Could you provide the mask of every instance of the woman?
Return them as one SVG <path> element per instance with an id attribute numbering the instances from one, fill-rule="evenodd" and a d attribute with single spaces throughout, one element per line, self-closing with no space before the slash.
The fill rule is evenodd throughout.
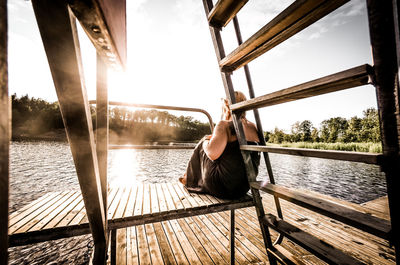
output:
<path id="1" fill-rule="evenodd" d="M 203 193 L 208 193 L 221 198 L 232 199 L 239 198 L 246 194 L 249 188 L 245 167 L 241 154 L 230 111 L 228 101 L 224 98 L 223 105 L 223 115 L 222 119 L 216 126 L 211 136 L 207 135 L 198 143 L 190 160 L 184 177 L 178 180 L 185 185 L 189 191 Z M 256 144 L 259 140 L 256 126 L 246 119 L 245 112 L 243 112 L 240 117 L 248 144 Z M 257 173 L 260 158 L 257 152 L 251 153 L 253 163 Z M 246 100 L 244 94 L 240 92 L 235 92 L 236 103 Z"/>

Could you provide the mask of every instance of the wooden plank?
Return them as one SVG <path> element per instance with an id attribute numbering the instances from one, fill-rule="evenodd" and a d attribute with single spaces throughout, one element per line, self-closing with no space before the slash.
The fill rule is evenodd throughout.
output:
<path id="1" fill-rule="evenodd" d="M 73 201 L 66 206 L 58 215 L 45 226 L 44 225 L 43 229 L 47 229 L 55 227 L 63 220 L 67 217 L 70 212 L 81 202 L 82 202 L 82 198 L 80 192 L 75 192 L 73 196 Z"/>
<path id="2" fill-rule="evenodd" d="M 113 219 L 118 219 L 123 217 L 128 203 L 131 190 L 131 188 L 130 187 L 126 187 L 120 199 L 119 199 L 120 201 L 118 206 L 113 217 Z"/>
<path id="3" fill-rule="evenodd" d="M 157 183 L 156 185 L 155 183 L 157 195 L 159 207 L 160 212 L 164 212 L 169 210 L 168 209 L 166 202 L 165 195 L 163 191 L 162 187 L 160 183 Z M 169 196 L 169 194 L 166 195 Z"/>
<path id="4" fill-rule="evenodd" d="M 274 153 L 291 155 L 311 157 L 327 159 L 341 160 L 364 163 L 371 164 L 381 164 L 382 160 L 382 154 L 369 153 L 359 152 L 339 151 L 327 150 L 321 150 L 301 148 L 294 148 L 280 147 L 247 145 L 243 145 L 240 147 L 242 151 L 243 150 Z"/>
<path id="5" fill-rule="evenodd" d="M 185 207 L 180 197 L 177 193 L 173 187 L 171 183 L 167 183 L 165 187 L 163 184 L 163 188 L 165 196 L 170 198 L 172 201 L 172 206 L 168 208 L 174 208 L 178 210 L 180 209 L 184 209 Z"/>
<path id="6" fill-rule="evenodd" d="M 108 147 L 109 137 L 108 133 L 109 129 L 109 110 L 108 103 L 107 70 L 107 66 L 101 58 L 99 53 L 97 53 L 96 76 L 96 144 L 96 151 L 98 159 L 99 173 L 102 193 L 104 210 L 105 214 L 107 212 L 108 202 L 107 203 L 108 187 L 107 175 L 108 159 Z M 107 227 L 104 229 L 107 230 Z"/>
<path id="7" fill-rule="evenodd" d="M 329 244 L 311 235 L 306 233 L 298 228 L 276 217 L 271 214 L 267 214 L 263 220 L 268 226 L 283 234 L 290 239 L 314 254 L 323 260 L 329 263 L 340 264 L 365 264 L 357 260 L 352 257 L 346 255 Z"/>
<path id="8" fill-rule="evenodd" d="M 14 224 L 31 213 L 37 209 L 41 207 L 53 199 L 58 195 L 59 197 L 60 193 L 54 192 L 53 193 L 49 193 L 27 205 L 19 210 L 16 211 L 10 214 L 9 219 L 9 224 L 10 226 Z"/>
<path id="9" fill-rule="evenodd" d="M 52 205 L 62 198 L 65 193 L 59 193 L 61 194 L 57 194 L 57 196 L 53 198 L 47 203 L 38 208 L 24 216 L 20 216 L 23 218 L 21 218 L 7 229 L 9 229 L 9 234 L 15 233 L 14 232 L 25 224 L 33 219 Z"/>
<path id="10" fill-rule="evenodd" d="M 344 251 L 351 253 L 351 255 L 367 263 L 386 263 L 393 258 L 391 252 L 386 250 L 389 246 L 387 241 L 371 235 L 349 226 L 331 219 L 290 203 L 286 201 L 282 201 L 284 207 L 285 213 L 284 215 L 286 220 L 289 220 L 301 229 L 319 238 L 327 241 L 332 245 Z M 264 206 L 267 208 L 272 207 L 271 200 L 264 200 Z M 336 202 L 338 203 L 341 201 L 336 198 Z M 254 217 L 247 216 L 248 220 Z M 253 219 L 254 223 L 259 220 Z"/>
<path id="11" fill-rule="evenodd" d="M 191 204 L 186 197 L 186 196 L 179 187 L 178 184 L 174 184 L 168 187 L 171 189 L 171 194 L 172 192 L 172 188 L 178 196 L 181 202 L 185 209 L 191 208 L 192 206 Z"/>
<path id="12" fill-rule="evenodd" d="M 8 85 L 8 25 L 7 2 L 6 0 L 1 0 L 0 3 L 0 80 L 0 264 L 7 264 L 8 260 L 8 255 L 7 251 L 8 247 L 8 229 L 9 225 L 8 221 L 9 209 L 9 144 L 11 135 L 10 112 L 10 107 Z"/>
<path id="13" fill-rule="evenodd" d="M 387 257 L 379 255 L 372 255 L 369 253 L 382 253 L 382 250 L 387 247 L 382 245 L 374 248 L 370 243 L 376 241 L 376 237 L 335 221 L 326 217 L 318 215 L 308 210 L 297 206 L 290 209 L 286 207 L 285 216 L 286 219 L 291 221 L 294 225 L 305 232 L 325 241 L 334 247 L 366 263 L 371 263 L 375 264 L 384 263 L 388 261 Z"/>
<path id="14" fill-rule="evenodd" d="M 200 216 L 195 216 L 197 217 L 191 217 L 192 220 L 204 234 L 207 239 L 205 239 L 211 242 L 211 243 L 219 253 L 222 257 L 224 261 L 225 264 L 229 263 L 229 249 L 225 248 L 227 243 L 225 245 L 220 241 L 220 237 L 217 230 L 212 223 L 211 223 L 207 225 L 201 220 Z M 240 264 L 239 261 L 240 260 L 237 256 L 234 263 L 236 264 Z M 244 258 L 244 257 L 241 258 L 242 262 Z M 204 218 L 208 220 L 206 217 Z"/>
<path id="15" fill-rule="evenodd" d="M 114 199 L 111 203 L 109 207 L 108 208 L 108 220 L 113 219 L 114 216 L 119 204 L 120 204 L 121 198 L 124 193 L 125 189 L 126 188 L 118 188 L 117 192 Z"/>
<path id="16" fill-rule="evenodd" d="M 69 198 L 64 202 L 55 208 L 50 211 L 47 215 L 32 227 L 28 230 L 32 231 L 35 230 L 39 230 L 43 228 L 52 221 L 53 221 L 53 219 L 56 224 L 58 222 L 56 218 L 59 214 L 60 215 L 60 219 L 64 216 L 63 211 L 69 207 L 78 197 L 81 194 L 77 193 L 69 193 Z"/>
<path id="17" fill-rule="evenodd" d="M 71 8 L 75 15 L 79 20 L 82 26 L 89 38 L 92 42 L 97 51 L 107 63 L 113 66 L 125 67 L 126 63 L 126 2 L 121 0 L 116 1 L 104 0 L 90 0 L 88 1 L 78 1 L 70 3 Z"/>
<path id="18" fill-rule="evenodd" d="M 219 0 L 215 5 L 208 16 L 208 20 L 210 25 L 213 27 L 220 28 L 225 27 L 248 1 L 249 0 Z"/>
<path id="19" fill-rule="evenodd" d="M 171 247 L 173 254 L 175 259 L 178 264 L 185 264 L 189 262 L 186 257 L 178 240 L 178 239 L 173 230 L 172 227 L 168 221 L 164 221 L 163 223 L 162 221 L 162 226 L 165 232 L 165 234 Z"/>
<path id="20" fill-rule="evenodd" d="M 79 43 L 75 21 L 72 17 L 67 2 L 60 0 L 36 0 L 32 2 L 36 18 L 48 60 L 56 90 L 63 120 L 75 165 L 92 233 L 95 245 L 94 263 L 103 264 L 106 258 L 106 232 L 105 227 L 106 219 L 101 190 L 97 157 L 95 147 L 91 117 L 83 76 L 81 75 L 82 67 L 80 56 Z"/>
<path id="21" fill-rule="evenodd" d="M 84 211 L 84 205 L 83 198 L 81 197 L 79 197 L 79 201 L 77 205 L 55 226 L 58 227 L 69 226 L 73 224 L 72 222 L 75 218 L 80 212 Z"/>
<path id="22" fill-rule="evenodd" d="M 150 214 L 151 212 L 151 207 L 150 190 L 149 185 L 148 183 L 144 183 L 143 198 L 143 206 L 142 213 L 143 215 Z"/>
<path id="23" fill-rule="evenodd" d="M 157 238 L 164 263 L 167 264 L 177 264 L 177 263 L 174 257 L 171 247 L 165 234 L 161 223 L 154 223 L 153 225 L 155 234 Z M 183 263 L 178 263 L 181 264 Z"/>
<path id="24" fill-rule="evenodd" d="M 136 233 L 136 227 L 128 227 L 127 230 L 127 265 L 135 265 L 139 264 L 138 253 L 138 247 Z"/>
<path id="25" fill-rule="evenodd" d="M 136 227 L 137 231 L 138 250 L 139 256 L 140 264 L 146 264 L 150 265 L 151 263 L 150 253 L 149 250 L 146 235 L 144 225 L 141 225 Z"/>
<path id="26" fill-rule="evenodd" d="M 156 214 L 156 213 L 160 212 L 159 201 L 158 195 L 157 194 L 156 187 L 153 183 L 151 186 L 150 184 L 150 190 L 151 208 L 151 212 L 152 214 Z"/>
<path id="27" fill-rule="evenodd" d="M 29 230 L 35 225 L 39 223 L 55 210 L 56 208 L 62 204 L 71 197 L 71 194 L 66 193 L 66 194 L 56 201 L 54 203 L 44 210 L 37 215 L 28 222 L 24 223 L 23 226 L 22 226 L 15 230 L 12 228 L 10 228 L 10 233 L 20 233 L 25 232 Z"/>
<path id="28" fill-rule="evenodd" d="M 205 234 L 203 230 L 199 228 L 192 218 L 186 218 L 181 221 L 186 221 L 186 222 L 188 226 L 196 237 L 197 237 L 202 246 L 214 264 L 226 264 L 226 262 L 223 258 L 222 256 L 217 250 L 213 243 L 209 241 Z"/>
<path id="29" fill-rule="evenodd" d="M 176 191 L 180 190 L 181 193 L 186 200 L 189 201 L 190 204 L 192 208 L 200 206 L 196 200 L 193 197 L 182 184 L 178 183 L 177 182 L 174 186 L 174 187 Z"/>
<path id="30" fill-rule="evenodd" d="M 272 195 L 274 195 L 311 210 L 342 222 L 383 238 L 389 239 L 389 234 L 391 230 L 390 222 L 386 220 L 382 219 L 350 209 L 341 205 L 326 201 L 316 197 L 312 197 L 294 190 L 271 184 L 264 184 L 261 182 L 251 182 L 251 187 L 267 192 Z"/>
<path id="31" fill-rule="evenodd" d="M 400 158 L 399 154 L 400 146 L 400 111 L 399 100 L 400 96 L 399 85 L 399 66 L 396 61 L 399 50 L 398 44 L 398 28 L 397 28 L 399 13 L 399 2 L 390 2 L 381 3 L 373 1 L 367 1 L 367 10 L 370 34 L 370 38 L 375 75 L 374 84 L 376 89 L 378 110 L 379 114 L 381 139 L 385 163 L 383 164 L 382 169 L 386 176 L 386 181 L 387 191 L 393 235 L 391 241 L 396 251 L 396 256 L 397 264 L 400 260 L 400 219 L 398 214 L 399 210 L 400 193 L 397 191 L 400 184 L 399 176 L 400 170 Z"/>
<path id="32" fill-rule="evenodd" d="M 236 250 L 235 252 L 236 254 L 240 252 L 244 257 L 246 257 L 248 263 L 256 263 L 260 262 L 260 259 L 254 255 L 253 254 L 241 241 L 237 240 L 235 243 Z M 229 229 L 222 222 L 221 224 L 221 220 L 217 214 L 210 214 L 206 216 L 210 219 L 210 220 L 218 229 L 223 235 L 227 240 L 227 249 L 229 249 L 229 239 L 228 237 L 229 233 Z"/>
<path id="33" fill-rule="evenodd" d="M 262 54 L 276 46 L 333 11 L 347 2 L 348 0 L 333 1 L 325 0 L 297 0 L 268 23 L 257 32 L 228 55 L 220 61 L 220 66 L 223 71 L 230 72 L 248 63 Z"/>
<path id="34" fill-rule="evenodd" d="M 138 185 L 138 188 L 136 200 L 134 212 L 134 216 L 140 216 L 142 215 L 143 201 L 143 191 L 144 187 L 142 182 L 141 184 Z"/>
<path id="35" fill-rule="evenodd" d="M 147 238 L 147 242 L 148 242 L 151 259 L 152 263 L 155 264 L 164 264 L 163 258 L 161 252 L 154 229 L 153 224 L 146 224 L 145 226 Z"/>
<path id="36" fill-rule="evenodd" d="M 122 228 L 124 229 L 120 229 L 116 230 L 117 235 L 116 236 L 116 242 L 117 246 L 116 253 L 116 264 L 127 264 L 127 235 L 126 228 Z"/>
<path id="37" fill-rule="evenodd" d="M 137 185 L 136 185 L 132 187 L 131 186 L 131 190 L 128 202 L 127 203 L 126 210 L 124 214 L 124 217 L 128 216 L 132 216 L 133 214 L 134 209 L 136 200 L 137 190 Z"/>
<path id="38" fill-rule="evenodd" d="M 178 219 L 177 221 L 183 232 L 193 248 L 200 260 L 203 264 L 212 264 L 213 262 L 209 255 L 199 240 L 188 225 L 185 219 Z"/>
<path id="39" fill-rule="evenodd" d="M 371 77 L 373 70 L 372 66 L 365 64 L 360 66 L 356 67 L 330 75 L 304 83 L 257 97 L 231 105 L 230 107 L 232 111 L 245 111 L 289 102 L 297 100 L 320 95 L 343 90 L 350 88 L 369 84 L 372 82 Z"/>
<path id="40" fill-rule="evenodd" d="M 178 209 L 176 204 L 174 203 L 172 195 L 176 194 L 174 190 L 170 184 L 171 183 L 164 183 L 162 184 L 161 185 L 161 189 L 165 199 L 166 205 L 168 209 L 168 211 L 175 211 Z M 170 190 L 169 191 L 169 187 L 172 189 Z M 178 200 L 179 202 L 179 199 Z"/>
<path id="41" fill-rule="evenodd" d="M 236 230 L 235 233 L 236 242 L 243 247 L 247 249 L 246 251 L 248 251 L 258 258 L 262 260 L 267 260 L 268 258 L 265 251 L 265 248 L 257 248 L 243 233 L 244 231 L 240 230 Z M 229 214 L 223 215 L 219 213 L 213 214 L 213 215 L 217 221 L 218 220 L 224 228 L 224 230 L 228 231 L 228 235 L 230 232 L 230 216 Z"/>
<path id="42" fill-rule="evenodd" d="M 177 221 L 178 220 L 171 220 L 169 222 L 177 238 L 181 245 L 186 257 L 191 264 L 202 264 L 202 263 L 200 259 L 196 253 L 193 246 L 186 236 L 181 227 Z"/>

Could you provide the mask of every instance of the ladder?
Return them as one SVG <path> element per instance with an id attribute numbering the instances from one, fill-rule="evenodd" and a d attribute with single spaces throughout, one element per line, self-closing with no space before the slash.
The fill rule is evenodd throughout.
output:
<path id="1" fill-rule="evenodd" d="M 329 264 L 362 264 L 364 263 L 307 232 L 303 231 L 284 220 L 280 203 L 280 198 L 390 241 L 396 252 L 396 263 L 400 264 L 398 252 L 400 248 L 399 221 L 395 215 L 396 208 L 395 201 L 400 201 L 399 195 L 394 189 L 399 186 L 400 161 L 399 157 L 400 131 L 399 104 L 398 78 L 400 53 L 399 27 L 397 2 L 372 0 L 367 0 L 369 26 L 374 65 L 363 65 L 278 91 L 257 97 L 255 96 L 248 63 L 348 2 L 348 0 L 297 0 L 274 18 L 247 40 L 243 43 L 238 20 L 236 15 L 248 0 L 218 0 L 214 6 L 212 0 L 203 0 L 212 40 L 219 65 L 226 96 L 230 104 L 233 121 L 245 164 L 248 178 L 268 257 L 271 264 L 297 264 L 302 262 L 289 254 L 281 245 L 283 238 L 289 239 Z M 376 86 L 381 126 L 383 154 L 348 153 L 344 152 L 272 147 L 266 147 L 258 108 L 270 106 L 368 84 Z M 386 176 L 391 222 L 383 220 L 316 197 L 277 185 L 275 182 L 268 154 L 268 152 L 369 163 L 380 165 Z M 247 145 L 239 114 L 247 110 L 253 110 L 259 134 L 260 146 Z M 235 102 L 234 90 L 231 74 L 243 66 L 251 99 L 239 103 Z M 232 20 L 239 46 L 226 56 L 220 32 Z M 251 162 L 250 152 L 262 152 L 268 173 L 269 183 L 257 181 L 255 171 Z M 274 195 L 277 216 L 265 212 L 260 191 Z M 277 231 L 280 235 L 274 243 L 272 241 L 269 229 Z"/>

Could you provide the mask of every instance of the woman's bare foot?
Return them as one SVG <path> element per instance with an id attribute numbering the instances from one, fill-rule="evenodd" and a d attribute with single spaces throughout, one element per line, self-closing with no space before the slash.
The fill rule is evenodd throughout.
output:
<path id="1" fill-rule="evenodd" d="M 187 181 L 186 180 L 186 174 L 185 172 L 184 176 L 179 178 L 179 182 L 180 182 L 184 185 L 186 185 Z"/>

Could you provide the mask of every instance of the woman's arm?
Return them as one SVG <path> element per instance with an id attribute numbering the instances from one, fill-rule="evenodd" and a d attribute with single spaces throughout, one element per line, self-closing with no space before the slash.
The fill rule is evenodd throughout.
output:
<path id="1" fill-rule="evenodd" d="M 220 157 L 224 150 L 227 144 L 228 140 L 228 132 L 229 122 L 223 120 L 219 122 L 215 128 L 210 140 L 207 140 L 203 142 L 203 148 L 205 152 L 209 159 L 214 160 L 218 159 Z"/>

